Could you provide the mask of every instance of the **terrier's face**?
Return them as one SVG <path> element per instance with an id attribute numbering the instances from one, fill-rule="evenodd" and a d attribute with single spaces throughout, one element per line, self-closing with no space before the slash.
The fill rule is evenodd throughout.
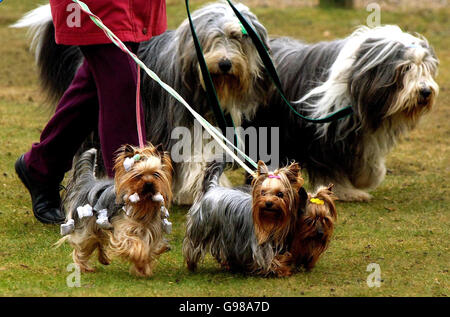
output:
<path id="1" fill-rule="evenodd" d="M 139 207 L 144 205 L 149 206 L 161 204 L 161 201 L 154 197 L 159 193 L 162 195 L 165 205 L 169 206 L 172 196 L 171 190 L 172 170 L 171 161 L 168 154 L 160 151 L 150 144 L 144 148 L 139 148 L 128 145 L 123 146 L 118 152 L 115 164 L 115 182 L 117 197 L 119 201 L 123 199 L 126 201 L 130 200 L 130 196 L 134 195 L 134 204 Z"/>
<path id="2" fill-rule="evenodd" d="M 266 241 L 270 238 L 278 242 L 284 241 L 297 218 L 298 190 L 303 184 L 298 164 L 294 163 L 287 167 L 279 169 L 272 173 L 269 172 L 265 164 L 259 160 L 257 176 L 252 183 L 253 189 L 253 218 L 257 237 L 260 244 Z"/>
<path id="3" fill-rule="evenodd" d="M 320 189 L 315 196 L 309 195 L 304 192 L 306 199 L 299 198 L 305 202 L 299 219 L 300 227 L 296 233 L 300 238 L 295 240 L 297 245 L 293 247 L 298 251 L 293 251 L 299 262 L 308 269 L 312 268 L 315 264 L 320 256 L 327 248 L 334 229 L 334 224 L 337 218 L 336 208 L 334 203 L 335 197 L 331 191 L 332 185 Z"/>

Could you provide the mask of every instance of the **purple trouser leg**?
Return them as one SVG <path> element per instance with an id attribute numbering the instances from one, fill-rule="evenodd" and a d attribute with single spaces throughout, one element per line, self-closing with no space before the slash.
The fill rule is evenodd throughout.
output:
<path id="1" fill-rule="evenodd" d="M 54 114 L 42 132 L 40 142 L 33 144 L 31 150 L 25 154 L 25 161 L 29 171 L 42 182 L 54 181 L 59 182 L 71 167 L 73 157 L 86 137 L 98 127 L 99 134 L 105 166 L 109 176 L 113 177 L 113 164 L 115 151 L 123 144 L 129 144 L 138 145 L 135 107 L 137 66 L 129 57 L 113 44 L 80 46 L 85 58 L 84 62 L 77 72 L 71 84 L 64 94 L 59 103 Z M 127 45 L 133 52 L 137 51 L 138 44 L 132 43 Z M 145 134 L 144 122 L 142 122 L 143 129 Z"/>

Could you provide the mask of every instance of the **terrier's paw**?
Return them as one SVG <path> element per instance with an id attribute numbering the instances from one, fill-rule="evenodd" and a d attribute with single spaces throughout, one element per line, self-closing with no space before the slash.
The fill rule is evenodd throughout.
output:
<path id="1" fill-rule="evenodd" d="M 103 265 L 109 265 L 111 262 L 109 258 L 104 254 L 99 254 L 98 259 L 99 262 Z"/>
<path id="2" fill-rule="evenodd" d="M 80 271 L 83 273 L 93 273 L 97 270 L 96 269 L 90 266 L 84 265 L 79 265 L 80 267 Z"/>

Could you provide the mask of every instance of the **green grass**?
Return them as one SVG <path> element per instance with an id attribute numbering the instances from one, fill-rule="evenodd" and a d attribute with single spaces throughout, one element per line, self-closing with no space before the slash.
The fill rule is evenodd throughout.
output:
<path id="1" fill-rule="evenodd" d="M 434 47 L 441 62 L 438 80 L 441 90 L 435 109 L 425 117 L 417 129 L 407 136 L 387 158 L 389 172 L 385 180 L 373 193 L 374 199 L 369 203 L 338 203 L 339 218 L 331 246 L 311 273 L 301 272 L 289 278 L 265 278 L 245 276 L 224 271 L 209 257 L 201 264 L 198 272 L 194 274 L 188 272 L 183 264 L 181 245 L 184 233 L 186 208 L 174 207 L 170 214 L 175 229 L 170 237 L 172 250 L 161 256 L 154 276 L 147 279 L 137 278 L 128 274 L 128 264 L 117 260 L 107 267 L 96 264 L 98 273 L 81 275 L 81 288 L 70 288 L 66 286 L 67 266 L 71 262 L 70 249 L 67 244 L 56 250 L 51 245 L 59 239 L 58 226 L 42 225 L 32 217 L 30 198 L 14 173 L 13 165 L 17 157 L 37 141 L 49 114 L 42 106 L 43 99 L 39 92 L 36 70 L 24 30 L 13 30 L 6 27 L 42 1 L 4 1 L 0 5 L 0 130 L 1 140 L 0 163 L 0 296 L 449 296 L 449 256 L 450 226 L 449 204 L 450 68 L 450 9 L 394 12 L 382 12 L 381 23 L 394 23 L 409 31 L 416 31 L 426 36 Z M 253 9 L 272 35 L 288 35 L 308 41 L 327 40 L 348 35 L 357 25 L 366 23 L 367 12 L 363 10 L 326 10 L 315 8 L 287 8 L 283 10 L 269 7 L 259 7 Z M 181 1 L 170 0 L 168 8 L 169 28 L 175 28 L 186 15 Z M 381 270 L 382 285 L 378 288 L 368 288 L 366 266 L 371 263 L 379 263 Z M 194 9 L 204 1 L 193 1 Z"/>

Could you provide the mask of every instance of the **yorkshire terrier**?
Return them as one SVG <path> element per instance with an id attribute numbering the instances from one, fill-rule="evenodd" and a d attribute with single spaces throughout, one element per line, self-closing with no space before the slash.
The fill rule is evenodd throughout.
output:
<path id="1" fill-rule="evenodd" d="M 271 173 L 263 162 L 259 160 L 257 172 L 252 182 L 251 190 L 226 188 L 218 185 L 218 181 L 224 169 L 224 163 L 214 162 L 206 169 L 202 192 L 188 213 L 186 236 L 183 242 L 183 253 L 189 270 L 194 271 L 197 266 L 197 262 L 203 258 L 208 251 L 224 267 L 232 271 L 238 271 L 262 275 L 289 276 L 292 272 L 292 260 L 289 255 L 287 242 L 295 229 L 298 218 L 299 198 L 299 190 L 303 185 L 304 181 L 301 176 L 298 164 L 293 163 L 286 167 L 278 169 Z"/>
<path id="2" fill-rule="evenodd" d="M 72 180 L 68 187 L 64 202 L 67 212 L 67 222 L 61 226 L 61 234 L 65 236 L 56 243 L 60 245 L 67 240 L 73 248 L 73 259 L 83 272 L 95 271 L 88 263 L 93 252 L 97 249 L 99 262 L 105 265 L 109 265 L 111 257 L 119 257 L 129 260 L 132 264 L 129 272 L 138 276 L 148 276 L 152 275 L 156 257 L 169 249 L 168 244 L 163 235 L 164 231 L 170 234 L 171 224 L 167 219 L 169 206 L 172 198 L 171 186 L 172 178 L 172 167 L 169 155 L 150 144 L 142 148 L 125 145 L 119 149 L 114 165 L 115 175 L 114 179 L 97 179 L 94 175 L 96 156 L 96 150 L 92 149 L 83 153 L 75 165 Z"/>
<path id="3" fill-rule="evenodd" d="M 300 214 L 291 247 L 289 248 L 290 255 L 295 266 L 299 267 L 303 266 L 308 271 L 313 268 L 321 255 L 328 247 L 334 228 L 334 224 L 337 219 L 337 213 L 334 201 L 337 199 L 331 190 L 333 186 L 331 183 L 328 187 L 322 187 L 318 189 L 317 193 L 313 195 L 309 194 L 302 188 L 299 193 L 300 199 Z"/>

